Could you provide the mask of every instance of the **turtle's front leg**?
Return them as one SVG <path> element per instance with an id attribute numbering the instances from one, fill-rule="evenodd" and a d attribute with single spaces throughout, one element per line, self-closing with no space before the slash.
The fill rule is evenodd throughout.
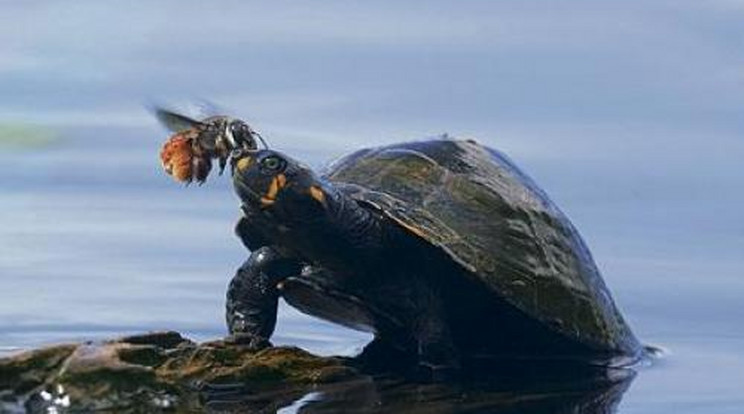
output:
<path id="1" fill-rule="evenodd" d="M 279 282 L 289 276 L 299 274 L 301 270 L 301 262 L 293 258 L 288 258 L 281 255 L 273 247 L 265 246 L 253 251 L 244 264 L 240 267 L 230 283 L 227 291 L 226 312 L 226 319 L 230 336 L 227 340 L 256 348 L 270 346 L 269 338 L 275 330 L 279 292 L 276 286 Z"/>

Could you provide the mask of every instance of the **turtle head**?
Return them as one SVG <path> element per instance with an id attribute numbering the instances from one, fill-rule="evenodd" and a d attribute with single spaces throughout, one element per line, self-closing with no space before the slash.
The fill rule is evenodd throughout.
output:
<path id="1" fill-rule="evenodd" d="M 305 221 L 324 212 L 327 206 L 326 191 L 321 180 L 309 167 L 279 152 L 271 150 L 261 150 L 250 152 L 233 160 L 233 181 L 236 192 L 248 213 L 266 213 L 278 224 L 288 225 Z"/>

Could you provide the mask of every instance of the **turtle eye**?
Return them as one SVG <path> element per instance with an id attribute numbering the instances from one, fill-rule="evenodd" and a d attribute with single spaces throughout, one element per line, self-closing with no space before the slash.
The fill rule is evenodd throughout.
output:
<path id="1" fill-rule="evenodd" d="M 261 160 L 261 166 L 263 170 L 270 173 L 274 173 L 282 171 L 286 166 L 286 161 L 279 157 L 274 155 L 271 155 Z"/>

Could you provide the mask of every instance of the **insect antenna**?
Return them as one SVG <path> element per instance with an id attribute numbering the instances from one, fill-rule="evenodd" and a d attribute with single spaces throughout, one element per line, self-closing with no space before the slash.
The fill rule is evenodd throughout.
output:
<path id="1" fill-rule="evenodd" d="M 269 147 L 264 139 L 261 134 L 255 131 L 251 131 L 253 136 L 257 137 L 264 147 L 264 149 L 269 149 Z"/>

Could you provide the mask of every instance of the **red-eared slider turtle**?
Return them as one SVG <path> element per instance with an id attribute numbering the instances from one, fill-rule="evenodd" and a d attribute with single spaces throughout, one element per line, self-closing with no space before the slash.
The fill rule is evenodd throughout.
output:
<path id="1" fill-rule="evenodd" d="M 227 295 L 227 320 L 232 337 L 254 346 L 267 342 L 274 329 L 279 296 L 303 312 L 353 328 L 373 332 L 376 338 L 364 352 L 373 355 L 412 355 L 422 370 L 435 373 L 455 368 L 483 355 L 508 360 L 524 359 L 579 360 L 593 364 L 614 365 L 636 360 L 643 350 L 616 307 L 583 240 L 567 218 L 532 181 L 501 153 L 472 141 L 444 139 L 405 143 L 358 151 L 338 161 L 319 174 L 283 153 L 266 149 L 244 151 L 232 158 L 234 188 L 241 200 L 243 214 L 235 230 L 252 254 L 231 282 Z"/>

